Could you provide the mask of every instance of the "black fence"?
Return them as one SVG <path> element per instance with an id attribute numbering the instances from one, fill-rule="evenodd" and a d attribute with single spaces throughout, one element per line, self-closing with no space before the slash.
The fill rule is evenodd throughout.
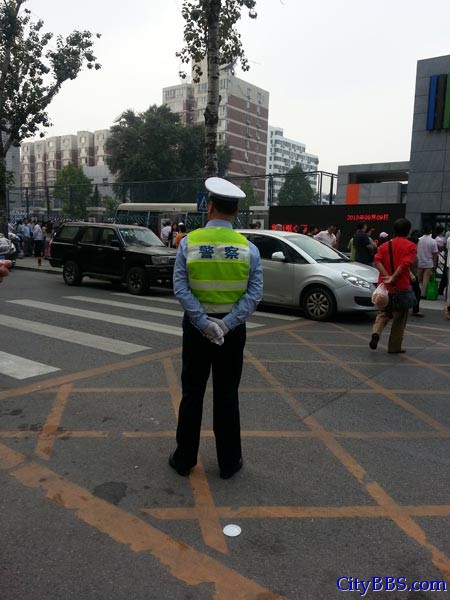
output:
<path id="1" fill-rule="evenodd" d="M 10 220 L 27 217 L 58 220 L 70 217 L 88 218 L 89 214 L 97 212 L 99 218 L 109 220 L 114 218 L 118 204 L 126 202 L 166 203 L 195 203 L 199 192 L 204 191 L 204 178 L 137 182 L 115 183 L 105 182 L 82 185 L 52 186 L 44 186 L 32 188 L 10 188 L 7 193 L 7 207 Z M 293 203 L 297 205 L 321 205 L 333 203 L 336 187 L 336 175 L 320 171 L 295 175 L 287 174 L 270 174 L 262 176 L 236 177 L 227 177 L 230 181 L 243 188 L 247 195 L 247 199 L 242 205 L 242 212 L 247 211 L 250 206 L 272 206 L 278 204 L 278 198 L 284 187 L 284 204 Z"/>

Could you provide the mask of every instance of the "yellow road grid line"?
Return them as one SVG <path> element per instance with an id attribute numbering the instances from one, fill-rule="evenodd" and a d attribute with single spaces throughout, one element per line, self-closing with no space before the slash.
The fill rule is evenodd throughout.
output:
<path id="1" fill-rule="evenodd" d="M 420 334 L 412 332 L 408 332 L 408 335 L 422 340 L 428 342 L 436 347 L 437 346 L 440 348 L 446 349 L 450 349 L 450 344 L 445 343 L 428 336 L 424 336 L 423 334 Z M 433 365 L 435 365 L 436 366 L 434 362 Z"/>
<path id="2" fill-rule="evenodd" d="M 450 378 L 450 373 L 447 368 L 443 369 L 438 367 L 433 364 L 422 361 L 405 353 L 402 357 L 402 359 L 414 364 L 415 365 L 420 366 L 439 374 L 447 378 Z M 365 337 L 355 332 L 351 332 L 341 326 L 335 325 L 335 327 L 352 335 L 357 338 L 363 340 L 367 343 L 368 337 Z M 418 347 L 408 346 L 409 349 L 415 349 Z M 379 347 L 387 348 L 383 344 L 379 344 Z M 423 350 L 423 346 L 419 348 Z"/>
<path id="3" fill-rule="evenodd" d="M 217 511 L 221 519 L 342 519 L 365 518 L 389 518 L 389 512 L 383 507 L 379 505 L 356 505 L 354 506 L 319 506 L 242 506 L 238 507 L 218 506 Z M 406 516 L 413 517 L 450 517 L 450 505 L 398 505 L 399 511 Z M 158 509 L 142 508 L 141 512 L 160 520 L 194 520 L 198 518 L 194 508 L 186 507 L 184 508 L 162 508 Z"/>
<path id="4" fill-rule="evenodd" d="M 332 433 L 326 431 L 314 417 L 310 416 L 302 420 L 314 432 L 324 445 L 338 460 L 372 498 L 375 502 L 385 510 L 389 518 L 407 535 L 428 552 L 435 567 L 440 570 L 446 579 L 450 579 L 450 561 L 447 556 L 427 540 L 425 531 L 409 516 L 402 514 L 401 509 L 380 485 L 369 477 L 366 471 L 337 440 Z M 253 364 L 272 386 L 277 380 L 256 358 L 250 355 Z M 283 391 L 284 398 L 296 411 L 301 418 L 305 411 L 298 401 L 287 391 Z M 307 345 L 320 352 L 326 354 L 324 350 L 320 349 L 308 341 Z M 289 331 L 290 335 L 298 336 L 299 335 Z"/>
<path id="5" fill-rule="evenodd" d="M 71 384 L 63 385 L 57 392 L 55 401 L 44 425 L 41 432 L 39 432 L 37 439 L 37 445 L 35 451 L 36 456 L 48 461 L 58 432 L 58 428 L 60 424 L 65 407 L 72 389 Z"/>
<path id="6" fill-rule="evenodd" d="M 42 391 L 42 390 L 49 389 L 77 381 L 107 374 L 117 371 L 154 362 L 179 353 L 179 347 L 173 349 L 145 355 L 122 361 L 69 374 L 42 381 L 0 392 L 0 400 L 8 399 Z"/>
<path id="7" fill-rule="evenodd" d="M 162 351 L 108 364 L 102 366 L 64 375 L 18 387 L 0 392 L 0 401 L 42 391 L 51 389 L 62 385 L 114 372 L 160 360 L 167 358 L 179 356 L 182 348 L 178 346 L 169 350 Z M 303 321 L 265 329 L 263 328 L 253 331 L 247 333 L 247 338 L 258 336 L 264 334 L 276 333 L 298 328 L 299 329 L 310 326 L 315 323 L 312 321 Z"/>
<path id="8" fill-rule="evenodd" d="M 91 494 L 88 490 L 67 480 L 48 468 L 36 462 L 21 464 L 26 460 L 23 455 L 0 444 L 0 469 L 5 470 L 15 469 L 8 473 L 25 487 L 39 490 L 50 500 L 70 511 L 80 520 L 90 525 L 116 542 L 125 545 L 133 552 L 150 554 L 169 570 L 172 576 L 187 585 L 192 587 L 204 584 L 213 584 L 215 589 L 213 596 L 215 600 L 228 600 L 233 597 L 237 600 L 262 599 L 275 600 L 281 597 L 207 555 L 180 541 L 175 539 L 144 521 L 116 506 Z"/>
<path id="9" fill-rule="evenodd" d="M 428 424 L 434 429 L 438 430 L 449 431 L 448 428 L 432 417 L 401 398 L 393 391 L 389 391 L 356 369 L 347 365 L 345 361 L 322 349 L 317 347 L 314 343 L 303 340 L 305 344 L 314 350 L 320 353 L 342 369 L 356 378 L 367 387 L 383 395 L 395 404 L 396 404 L 420 420 Z M 290 332 L 296 339 L 300 337 L 297 333 Z"/>
<path id="10" fill-rule="evenodd" d="M 327 430 L 335 437 L 341 439 L 354 439 L 358 440 L 379 439 L 445 439 L 450 438 L 450 430 L 444 431 L 429 430 L 424 431 L 343 431 Z M 77 439 L 109 439 L 118 435 L 128 439 L 174 438 L 176 433 L 172 430 L 148 431 L 129 431 L 121 432 L 113 431 L 109 432 L 103 431 L 63 431 L 56 432 L 55 438 L 64 440 Z M 241 436 L 245 438 L 288 439 L 316 439 L 315 433 L 310 430 L 275 431 L 267 430 L 241 430 Z M 0 439 L 19 439 L 38 438 L 40 432 L 34 431 L 0 431 Z M 215 433 L 211 430 L 202 430 L 202 438 L 213 438 Z"/>
<path id="11" fill-rule="evenodd" d="M 224 554 L 228 554 L 228 548 L 223 533 L 207 478 L 203 467 L 199 459 L 196 469 L 191 472 L 189 478 L 199 525 L 203 540 L 210 547 Z M 169 358 L 165 358 L 162 362 L 171 397 L 173 408 L 176 416 L 178 416 L 181 392 L 172 362 Z"/>

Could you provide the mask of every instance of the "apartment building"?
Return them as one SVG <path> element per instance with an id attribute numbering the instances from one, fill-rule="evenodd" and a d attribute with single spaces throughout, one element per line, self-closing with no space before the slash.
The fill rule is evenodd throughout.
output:
<path id="1" fill-rule="evenodd" d="M 227 173 L 227 178 L 254 177 L 252 183 L 262 204 L 264 198 L 268 125 L 269 95 L 268 91 L 235 76 L 232 67 L 221 68 L 219 84 L 221 99 L 219 108 L 218 145 L 227 144 L 231 150 L 231 159 Z M 163 103 L 170 107 L 173 112 L 179 113 L 184 124 L 198 124 L 204 122 L 204 113 L 207 103 L 207 74 L 206 64 L 202 65 L 203 75 L 197 84 L 184 84 L 163 88 Z"/>
<path id="2" fill-rule="evenodd" d="M 190 84 L 187 83 L 164 88 L 163 93 L 163 104 L 169 107 L 172 112 L 179 115 L 183 125 L 187 125 L 192 124 L 194 117 L 194 113 L 196 110 L 196 100 L 194 96 L 194 87 Z"/>
<path id="3" fill-rule="evenodd" d="M 72 134 L 61 136 L 53 136 L 42 140 L 23 143 L 21 147 L 20 169 L 21 173 L 21 184 L 23 188 L 36 189 L 42 189 L 53 186 L 61 169 L 69 164 L 82 167 L 88 177 L 93 176 L 96 184 L 101 178 L 102 182 L 113 183 L 113 178 L 106 164 L 106 141 L 110 134 L 110 129 L 103 129 L 92 132 L 88 131 L 79 131 L 76 135 Z M 98 167 L 101 171 L 96 171 L 93 167 Z"/>
<path id="4" fill-rule="evenodd" d="M 266 173 L 274 175 L 281 175 L 286 173 L 295 166 L 300 165 L 304 172 L 314 172 L 318 170 L 319 160 L 318 156 L 306 152 L 306 148 L 305 144 L 285 137 L 283 129 L 279 127 L 268 126 L 268 149 L 266 163 Z M 278 194 L 284 182 L 284 178 L 280 177 L 273 177 L 273 187 L 272 204 L 277 204 L 277 200 Z M 313 175 L 308 178 L 314 191 L 317 192 L 317 176 Z M 265 204 L 267 204 L 269 197 L 268 183 L 267 181 L 266 188 Z"/>

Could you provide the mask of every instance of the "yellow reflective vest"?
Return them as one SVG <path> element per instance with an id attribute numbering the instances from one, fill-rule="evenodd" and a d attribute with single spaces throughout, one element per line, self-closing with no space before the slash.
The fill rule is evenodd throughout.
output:
<path id="1" fill-rule="evenodd" d="M 220 228 L 208 227 L 190 232 L 187 237 L 187 268 L 190 287 L 193 293 L 201 303 L 206 313 L 229 313 L 232 307 L 246 291 L 248 282 L 250 261 L 250 252 L 248 240 L 241 234 L 229 228 Z"/>

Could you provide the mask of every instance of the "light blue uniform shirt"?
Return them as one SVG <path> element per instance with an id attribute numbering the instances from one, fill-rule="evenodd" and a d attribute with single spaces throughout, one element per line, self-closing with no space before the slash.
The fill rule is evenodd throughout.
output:
<path id="1" fill-rule="evenodd" d="M 187 314 L 192 324 L 201 331 L 205 331 L 209 324 L 206 314 L 201 304 L 190 288 L 187 267 L 187 235 L 180 242 L 176 259 L 173 278 L 174 294 Z M 259 252 L 255 245 L 249 242 L 250 257 L 249 274 L 247 289 L 243 295 L 233 306 L 231 312 L 223 318 L 225 325 L 231 330 L 246 320 L 255 310 L 262 297 L 263 283 L 262 267 Z M 232 228 L 231 222 L 217 219 L 207 222 L 206 227 L 219 228 Z"/>

